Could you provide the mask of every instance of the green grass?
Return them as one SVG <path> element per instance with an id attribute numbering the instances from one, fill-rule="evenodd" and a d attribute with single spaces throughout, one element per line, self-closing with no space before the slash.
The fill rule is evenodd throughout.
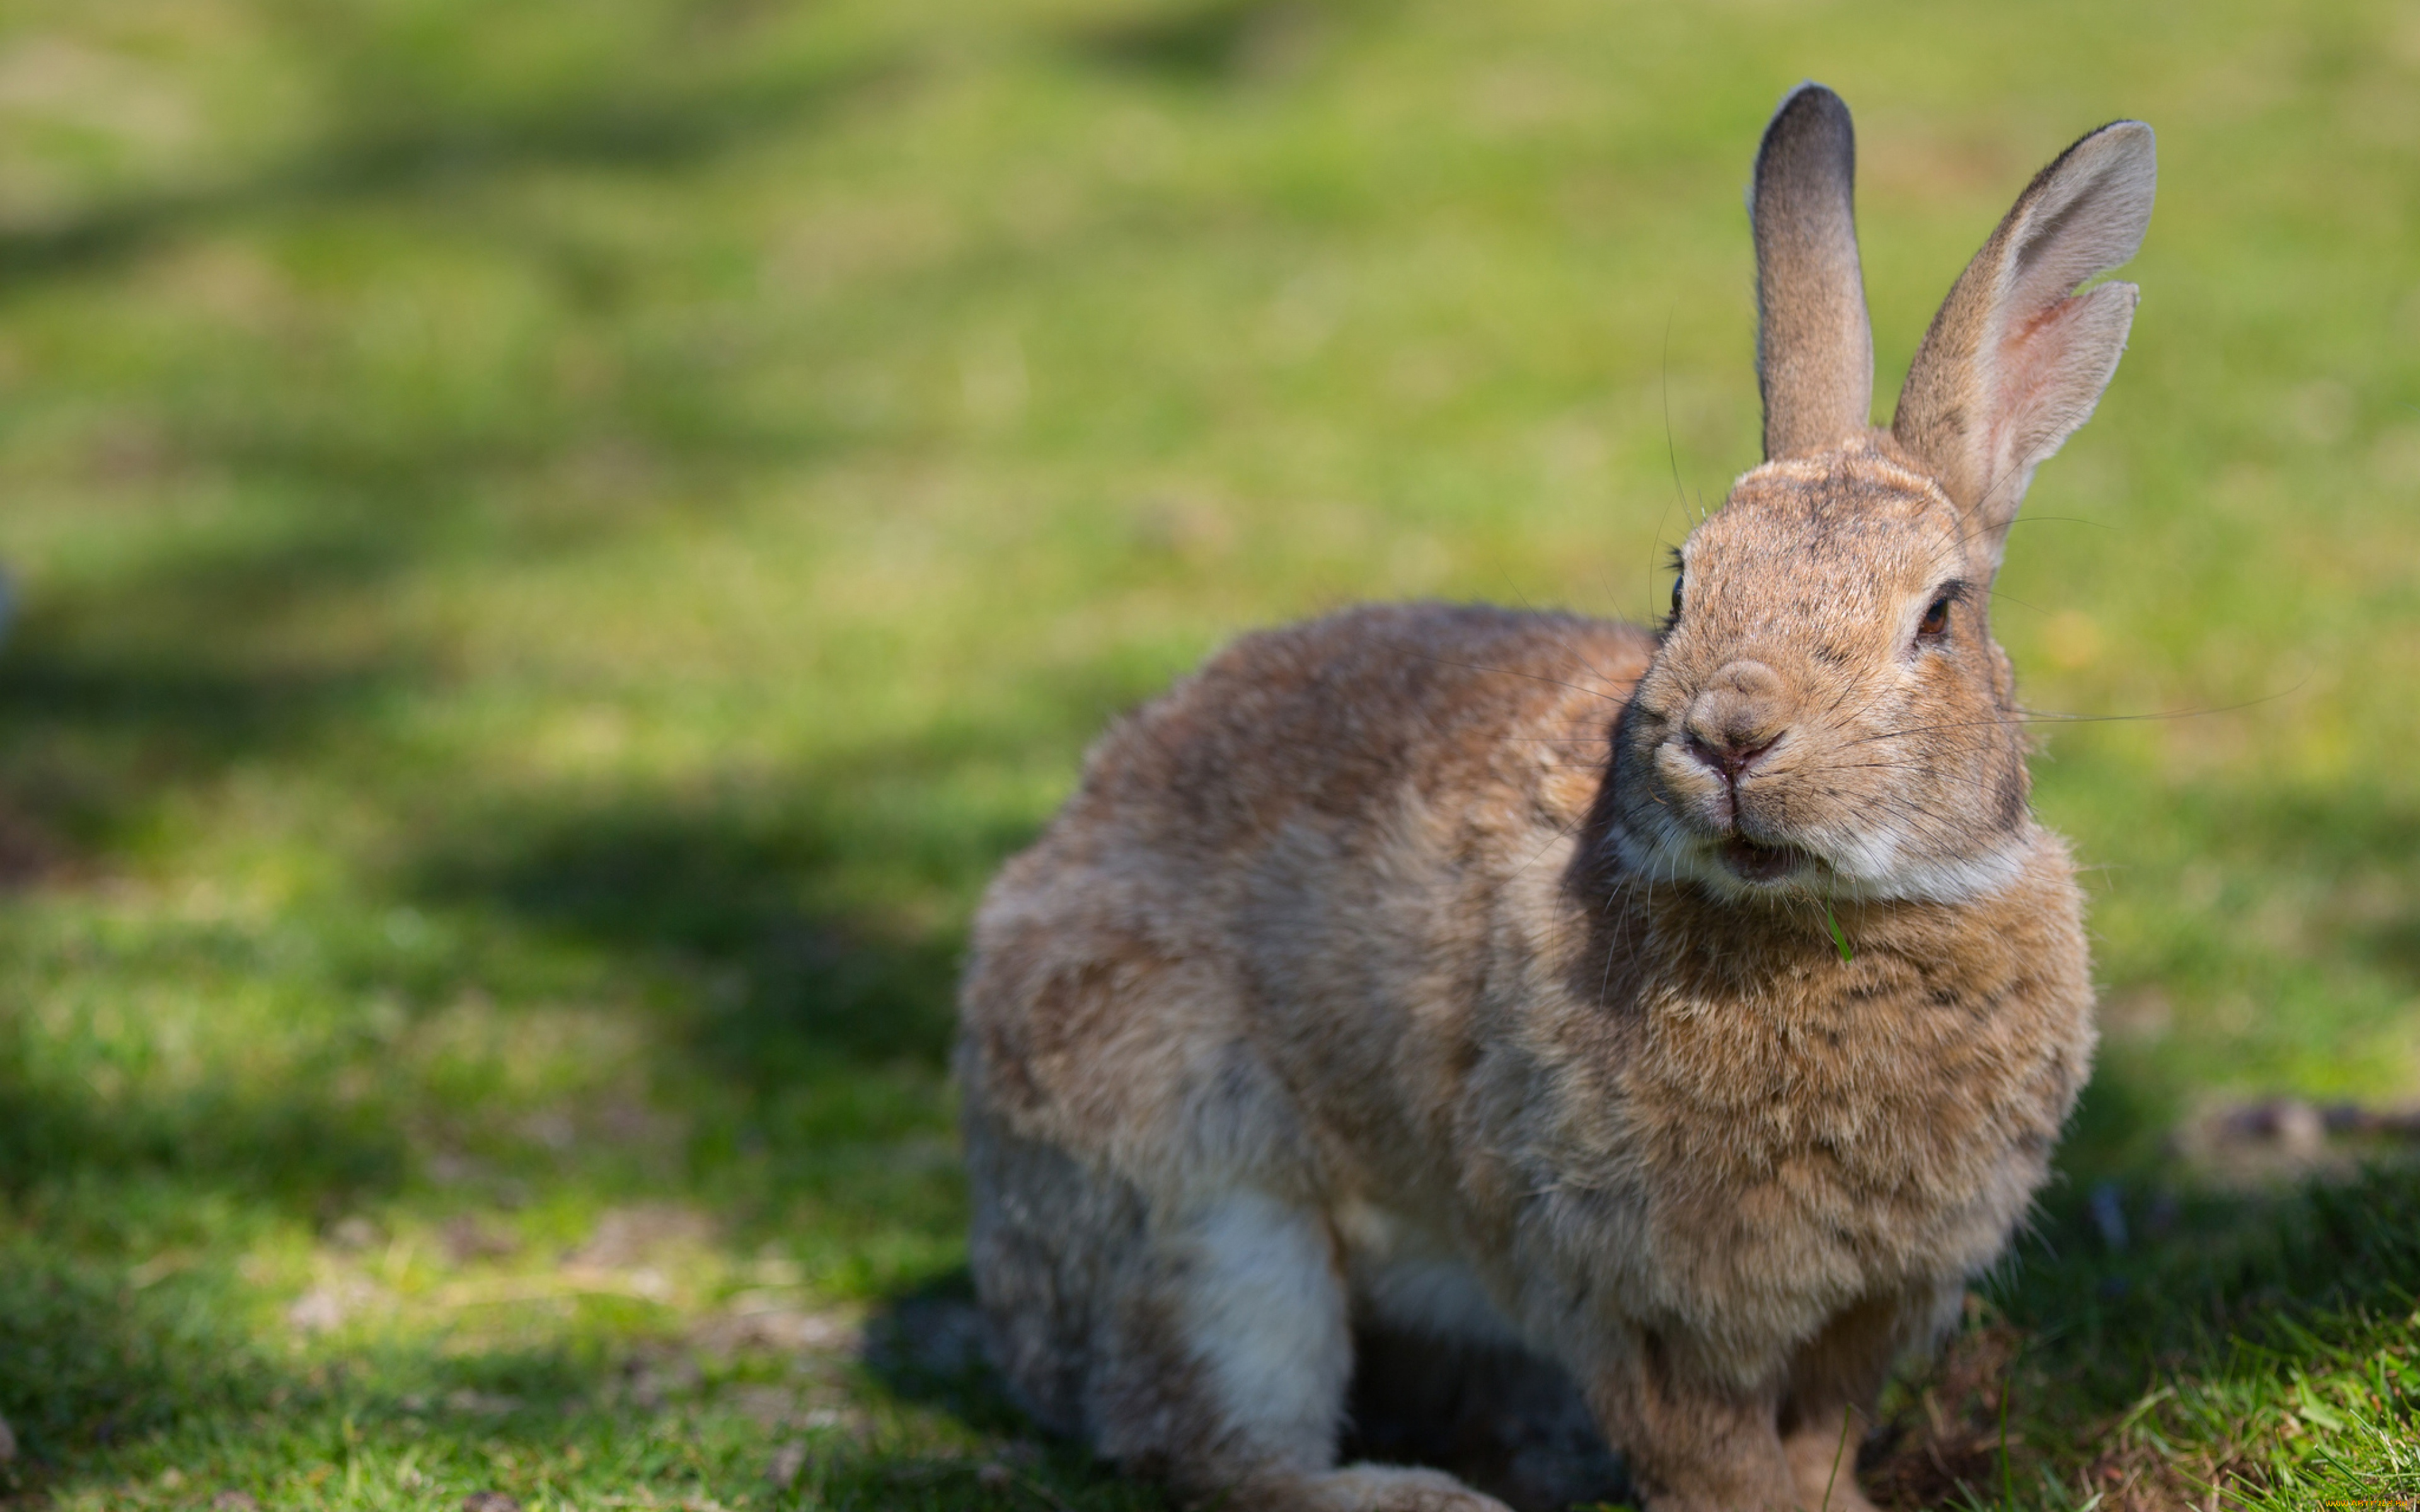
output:
<path id="1" fill-rule="evenodd" d="M 0 1394 L 22 1447 L 0 1487 L 34 1505 L 422 1505 L 495 1488 L 544 1507 L 1155 1506 L 1017 1424 L 954 1333 L 964 1217 L 943 1063 L 963 922 L 988 872 L 1045 821 L 1098 727 L 1235 631 L 1359 598 L 1424 594 L 1651 614 L 1659 550 L 1755 456 L 1748 250 L 1739 196 L 1756 131 L 1787 85 L 1821 77 L 1861 113 L 1863 230 L 1886 392 L 1950 278 L 2032 170 L 2085 129 L 2124 113 L 2158 126 L 2165 162 L 2132 351 L 2097 420 L 2040 475 L 1993 609 L 2035 707 L 2128 718 L 2046 726 L 2038 799 L 2088 861 L 2108 1038 L 2055 1190 L 1932 1388 L 1900 1391 L 1900 1460 L 1963 1432 L 1973 1498 L 2149 1507 L 2213 1474 L 2278 1508 L 2420 1489 L 2420 1186 L 2409 1173 L 2259 1193 L 2196 1175 L 2169 1135 L 2207 1109 L 2270 1093 L 2393 1103 L 2420 1088 L 2420 23 L 2386 3 L 1798 7 L 1418 0 L 23 0 L 0 15 L 0 545 L 20 601 L 0 674 Z M 2131 1220 L 2119 1251 L 2087 1211 L 2096 1190 Z"/>

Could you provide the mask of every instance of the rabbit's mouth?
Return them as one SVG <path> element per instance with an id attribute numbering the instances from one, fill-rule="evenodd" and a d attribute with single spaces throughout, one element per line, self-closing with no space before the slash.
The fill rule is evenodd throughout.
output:
<path id="1" fill-rule="evenodd" d="M 1722 859 L 1730 870 L 1743 880 L 1753 883 L 1767 884 L 1781 881 L 1798 869 L 1802 863 L 1811 859 L 1806 852 L 1789 844 L 1766 845 L 1734 833 L 1722 841 L 1718 848 Z"/>

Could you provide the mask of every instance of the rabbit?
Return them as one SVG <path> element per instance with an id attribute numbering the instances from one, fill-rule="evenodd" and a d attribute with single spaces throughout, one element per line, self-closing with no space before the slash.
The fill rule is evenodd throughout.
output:
<path id="1" fill-rule="evenodd" d="M 1566 1373 L 1652 1512 L 1867 1507 L 1853 1463 L 1888 1371 L 1938 1341 L 2029 1205 L 2094 1052 L 2093 987 L 2069 848 L 2035 819 L 2010 662 L 1990 635 L 1986 598 L 2030 475 L 2093 410 L 2122 352 L 2139 293 L 2124 282 L 2078 287 L 2134 255 L 2154 199 L 2154 133 L 2125 119 L 2085 135 L 2033 179 L 1951 289 L 1920 345 L 1888 429 L 1869 424 L 1873 361 L 1853 216 L 1853 125 L 1838 95 L 1810 83 L 1786 96 L 1763 135 L 1751 183 L 1764 457 L 1686 537 L 1663 626 L 1433 603 L 1359 608 L 1240 640 L 1099 739 L 1065 808 L 991 885 L 973 923 L 955 1060 L 972 1196 L 970 1267 L 998 1365 L 1035 1418 L 1195 1504 L 1311 1512 L 1502 1508 L 1440 1470 L 1336 1463 L 1357 1328 L 1376 1324 L 1435 1345 L 1520 1350 Z"/>

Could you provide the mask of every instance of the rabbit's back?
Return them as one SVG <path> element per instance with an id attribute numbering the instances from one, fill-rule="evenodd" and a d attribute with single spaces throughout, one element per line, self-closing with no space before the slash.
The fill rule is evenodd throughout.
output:
<path id="1" fill-rule="evenodd" d="M 1453 605 L 1367 607 L 1242 640 L 1108 733 L 1090 755 L 1080 790 L 1038 842 L 1005 868 L 979 914 L 963 1006 L 962 1074 L 973 1109 L 1020 1134 L 1091 1156 L 1160 1193 L 1249 1168 L 1260 1183 L 1357 1187 L 1365 1175 L 1395 1201 L 1422 1185 L 1452 1116 L 1443 1093 L 1466 1048 L 1495 933 L 1511 915 L 1505 889 L 1551 891 L 1602 779 L 1608 730 L 1655 644 L 1643 628 L 1577 617 Z"/>

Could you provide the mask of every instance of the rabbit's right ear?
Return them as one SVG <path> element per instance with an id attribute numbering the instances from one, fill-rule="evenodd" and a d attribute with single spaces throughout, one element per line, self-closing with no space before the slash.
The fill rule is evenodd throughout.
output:
<path id="1" fill-rule="evenodd" d="M 2038 175 L 1957 282 L 1929 330 L 1902 389 L 1892 428 L 1898 442 L 1931 468 L 1953 501 L 1991 546 L 1994 561 L 2036 467 L 2089 416 L 2122 354 L 2139 292 L 2133 284 L 2109 283 L 2075 296 L 2079 284 L 2131 260 L 2144 238 L 2153 203 L 2156 166 L 2153 132 L 2145 123 L 2122 119 L 2085 136 Z"/>
<path id="2" fill-rule="evenodd" d="M 1767 460 L 1815 453 L 1865 434 L 1871 423 L 1872 349 L 1854 217 L 1854 145 L 1851 116 L 1843 100 L 1827 87 L 1808 82 L 1785 96 L 1763 134 L 1753 174 L 1750 211 L 1758 270 L 1758 375 L 1764 409 L 1764 451 Z"/>

